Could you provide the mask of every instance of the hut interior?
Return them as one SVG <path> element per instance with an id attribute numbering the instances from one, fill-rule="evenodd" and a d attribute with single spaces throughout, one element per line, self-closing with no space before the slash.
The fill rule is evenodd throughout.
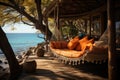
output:
<path id="1" fill-rule="evenodd" d="M 115 68 L 114 70 L 110 67 L 115 67 L 116 69 L 115 63 L 116 55 L 118 60 L 120 60 L 120 22 L 120 5 L 120 0 L 114 0 L 112 4 L 112 0 L 68 0 L 53 0 L 53 2 L 48 6 L 44 12 L 44 16 L 47 18 L 54 18 L 56 26 L 61 32 L 66 29 L 64 27 L 66 22 L 77 28 L 79 31 L 88 35 L 96 40 L 100 40 L 104 33 L 108 32 L 107 36 L 108 42 L 107 41 L 108 47 L 108 51 L 105 55 L 105 53 L 102 54 L 104 55 L 92 54 L 86 54 L 79 58 L 67 58 L 64 56 L 60 56 L 60 54 L 55 54 L 57 53 L 54 49 L 53 52 L 58 59 L 66 63 L 69 62 L 73 64 L 74 65 L 80 62 L 85 60 L 89 62 L 89 61 L 92 62 L 100 63 L 105 60 L 108 59 L 108 63 L 109 79 L 111 80 L 115 80 L 114 75 Z M 68 54 L 63 51 L 57 51 L 64 54 L 61 55 Z M 102 52 L 104 52 L 105 51 L 103 49 Z M 111 23 L 108 22 L 112 21 L 111 22 Z M 67 26 L 70 27 L 72 27 L 71 26 Z M 64 35 L 63 33 L 62 35 Z M 58 50 L 60 50 L 59 48 Z M 100 59 L 101 57 L 101 61 Z M 118 62 L 120 61 L 116 61 Z M 118 68 L 117 70 L 119 70 Z M 102 59 L 103 58 L 105 59 Z"/>
<path id="2" fill-rule="evenodd" d="M 119 12 L 120 4 L 120 0 L 114 0 L 115 4 L 111 4 L 115 6 L 114 7 L 114 12 L 113 13 L 114 17 L 111 16 L 111 13 L 108 11 L 113 11 L 113 10 L 109 9 L 108 5 L 110 5 L 109 2 L 109 0 L 68 0 L 70 1 L 64 0 L 54 0 L 46 9 L 44 12 L 44 16 L 47 18 L 54 18 L 54 19 L 57 29 L 62 32 L 63 37 L 64 36 L 63 31 L 67 32 L 65 29 L 67 23 L 67 27 L 75 27 L 78 31 L 78 33 L 75 33 L 75 31 L 71 32 L 76 35 L 70 35 L 68 36 L 73 38 L 73 36 L 77 35 L 82 32 L 88 35 L 96 40 L 100 40 L 104 33 L 105 34 L 107 31 L 109 34 L 110 35 L 106 34 L 108 36 L 107 41 L 107 50 L 101 49 L 101 50 L 96 48 L 97 52 L 96 53 L 98 54 L 91 54 L 94 53 L 88 54 L 86 51 L 81 53 L 82 56 L 77 57 L 77 58 L 73 56 L 73 54 L 69 54 L 71 55 L 68 57 L 65 56 L 69 53 L 72 53 L 77 54 L 77 52 L 71 52 L 69 49 L 68 53 L 66 50 L 56 49 L 51 49 L 54 55 L 60 60 L 65 63 L 69 63 L 75 65 L 80 64 L 80 63 L 85 61 L 95 63 L 102 63 L 107 60 L 108 60 L 108 64 L 111 68 L 111 64 L 112 65 L 116 63 L 114 62 L 116 57 L 112 55 L 117 55 L 117 56 L 120 61 L 120 36 L 119 38 L 120 34 L 120 10 Z M 109 29 L 108 20 L 109 22 L 109 17 L 112 17 L 113 24 L 115 23 L 115 26 L 112 26 L 112 30 L 116 29 L 117 35 L 114 31 L 111 31 L 111 29 Z M 116 44 L 113 39 L 117 40 L 116 41 Z M 115 52 L 116 48 L 118 50 Z M 83 53 L 87 53 L 85 54 L 83 56 Z M 113 45 L 111 44 L 115 44 L 115 46 Z M 115 34 L 116 36 L 112 35 Z M 59 44 L 56 45 L 59 46 Z M 111 73 L 108 74 L 111 75 Z M 79 50 L 78 52 L 80 53 Z M 58 53 L 60 54 L 55 54 Z M 104 37 L 106 37 L 105 35 Z M 109 54 L 108 52 L 109 50 Z M 111 25 L 110 26 L 111 28 Z M 116 25 L 116 28 L 115 27 Z M 102 52 L 103 51 L 105 52 Z M 99 52 L 101 53 L 98 53 Z M 110 56 L 112 57 L 109 57 Z"/>
<path id="3" fill-rule="evenodd" d="M 69 40 L 77 35 L 81 34 L 79 33 L 85 33 L 83 34 L 88 35 L 93 38 L 94 38 L 95 41 L 100 40 L 100 41 L 102 40 L 106 41 L 106 45 L 108 41 L 107 34 L 108 31 L 107 26 L 107 1 L 105 0 L 84 0 L 86 1 L 80 0 L 68 0 L 70 1 L 64 0 L 54 0 L 46 9 L 44 12 L 44 16 L 47 18 L 54 18 L 54 21 L 58 30 L 61 32 L 62 36 L 67 36 L 67 40 L 69 36 L 70 38 Z M 120 1 L 116 0 L 115 1 L 115 20 L 118 27 L 120 22 L 120 17 L 119 13 L 120 13 L 119 9 L 120 7 L 119 5 Z M 66 27 L 68 27 L 73 28 L 78 30 L 77 32 L 74 30 L 70 33 L 66 35 L 64 31 L 66 31 Z M 116 33 L 117 39 L 116 37 L 117 47 L 120 47 L 119 40 L 119 33 L 120 33 L 117 29 L 117 35 Z M 91 61 L 94 62 L 94 60 Z M 107 55 L 106 56 L 107 58 Z"/>
<path id="4" fill-rule="evenodd" d="M 68 22 L 70 26 L 71 22 L 75 27 L 77 27 L 78 30 L 91 36 L 93 36 L 97 39 L 99 39 L 99 37 L 103 34 L 107 27 L 107 0 L 84 0 L 86 1 L 80 0 L 68 0 L 70 1 L 64 0 L 55 0 L 49 5 L 51 6 L 48 6 L 44 12 L 44 16 L 47 18 L 50 17 L 55 19 L 56 27 L 61 30 L 61 28 L 65 27 L 66 24 L 64 23 Z M 120 14 L 119 7 L 120 7 L 119 4 L 120 1 L 119 0 L 115 0 L 116 4 L 116 6 L 115 11 L 116 11 L 115 15 L 116 21 L 119 21 L 120 19 L 119 19 L 120 17 L 119 12 Z"/>

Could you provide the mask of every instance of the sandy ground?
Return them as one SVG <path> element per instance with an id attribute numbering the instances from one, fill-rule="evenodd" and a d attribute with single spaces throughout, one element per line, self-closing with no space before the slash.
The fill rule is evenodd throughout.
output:
<path id="1" fill-rule="evenodd" d="M 103 64 L 96 64 L 88 63 L 82 64 L 75 66 L 67 65 L 60 62 L 54 57 L 49 57 L 51 56 L 46 55 L 43 57 L 38 57 L 34 55 L 33 55 L 29 57 L 29 60 L 35 60 L 37 64 L 37 67 L 35 72 L 33 73 L 27 73 L 23 71 L 23 72 L 18 79 L 15 80 L 108 80 L 108 72 L 107 63 Z M 5 80 L 5 78 L 6 78 L 8 74 L 5 74 L 5 76 L 2 72 L 2 74 L 0 74 L 0 76 L 3 76 L 4 75 L 4 79 L 1 79 L 0 77 L 0 80 Z M 118 66 L 120 66 L 119 61 L 120 63 L 120 55 L 118 59 L 117 58 Z M 118 68 L 118 75 L 120 72 L 120 68 Z M 119 78 L 118 80 L 120 80 Z"/>
<path id="2" fill-rule="evenodd" d="M 81 64 L 77 66 L 72 66 L 61 63 L 59 61 L 52 57 L 47 56 L 43 57 L 39 57 L 39 58 L 35 56 L 30 56 L 30 58 L 28 59 L 32 60 L 32 59 L 36 61 L 37 65 L 37 68 L 35 72 L 33 73 L 29 73 L 23 72 L 21 76 L 20 76 L 18 80 L 107 80 L 107 68 L 106 64 L 104 64 L 98 65 L 89 63 L 83 64 Z"/>

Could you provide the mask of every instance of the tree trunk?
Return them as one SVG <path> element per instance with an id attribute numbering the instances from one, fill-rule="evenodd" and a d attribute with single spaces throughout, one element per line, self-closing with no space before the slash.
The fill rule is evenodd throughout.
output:
<path id="1" fill-rule="evenodd" d="M 38 21 L 35 22 L 37 23 L 33 23 L 37 26 L 35 26 L 37 30 L 38 28 L 42 33 L 46 35 L 46 38 L 50 40 L 50 39 L 52 35 L 52 34 L 48 28 L 48 26 L 44 25 L 43 24 L 43 18 L 41 6 L 41 0 L 35 0 L 37 12 L 38 14 Z M 47 29 L 47 34 L 46 32 Z"/>
<path id="2" fill-rule="evenodd" d="M 22 69 L 19 64 L 17 60 L 11 47 L 6 36 L 1 27 L 0 28 L 0 47 L 6 57 L 6 58 L 8 61 L 9 66 L 10 70 L 10 76 L 9 80 L 15 80 L 15 78 L 17 78 L 20 73 L 21 73 Z"/>
<path id="3" fill-rule="evenodd" d="M 47 38 L 49 41 L 51 38 L 52 34 L 48 27 L 49 26 L 44 25 L 40 25 L 39 22 L 35 22 L 37 23 L 34 23 L 36 28 L 38 29 L 39 26 L 39 29 Z M 47 30 L 47 34 L 46 32 Z"/>

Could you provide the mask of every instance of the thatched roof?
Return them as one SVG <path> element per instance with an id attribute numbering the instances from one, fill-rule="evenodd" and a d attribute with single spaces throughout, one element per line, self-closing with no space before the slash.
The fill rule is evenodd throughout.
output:
<path id="1" fill-rule="evenodd" d="M 53 16 L 52 17 L 54 16 L 54 11 L 56 6 L 59 6 L 58 10 L 59 8 L 59 16 L 62 17 L 78 16 L 81 14 L 88 12 L 89 12 L 98 8 L 102 6 L 105 6 L 107 1 L 108 0 L 53 0 L 53 2 L 49 5 L 51 6 L 47 6 L 49 7 L 45 10 L 44 15 L 51 16 L 49 17 Z"/>

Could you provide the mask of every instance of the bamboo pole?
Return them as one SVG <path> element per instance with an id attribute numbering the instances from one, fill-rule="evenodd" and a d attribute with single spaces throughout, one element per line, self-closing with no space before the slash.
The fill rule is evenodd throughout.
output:
<path id="1" fill-rule="evenodd" d="M 115 23 L 114 14 L 115 16 L 114 12 L 115 14 L 114 9 L 114 0 L 107 0 L 107 8 L 108 20 L 107 24 L 108 22 L 108 80 L 117 80 L 116 75 L 116 68 L 117 70 L 116 65 L 116 51 L 115 53 L 116 48 L 115 39 L 116 41 L 115 28 Z"/>

